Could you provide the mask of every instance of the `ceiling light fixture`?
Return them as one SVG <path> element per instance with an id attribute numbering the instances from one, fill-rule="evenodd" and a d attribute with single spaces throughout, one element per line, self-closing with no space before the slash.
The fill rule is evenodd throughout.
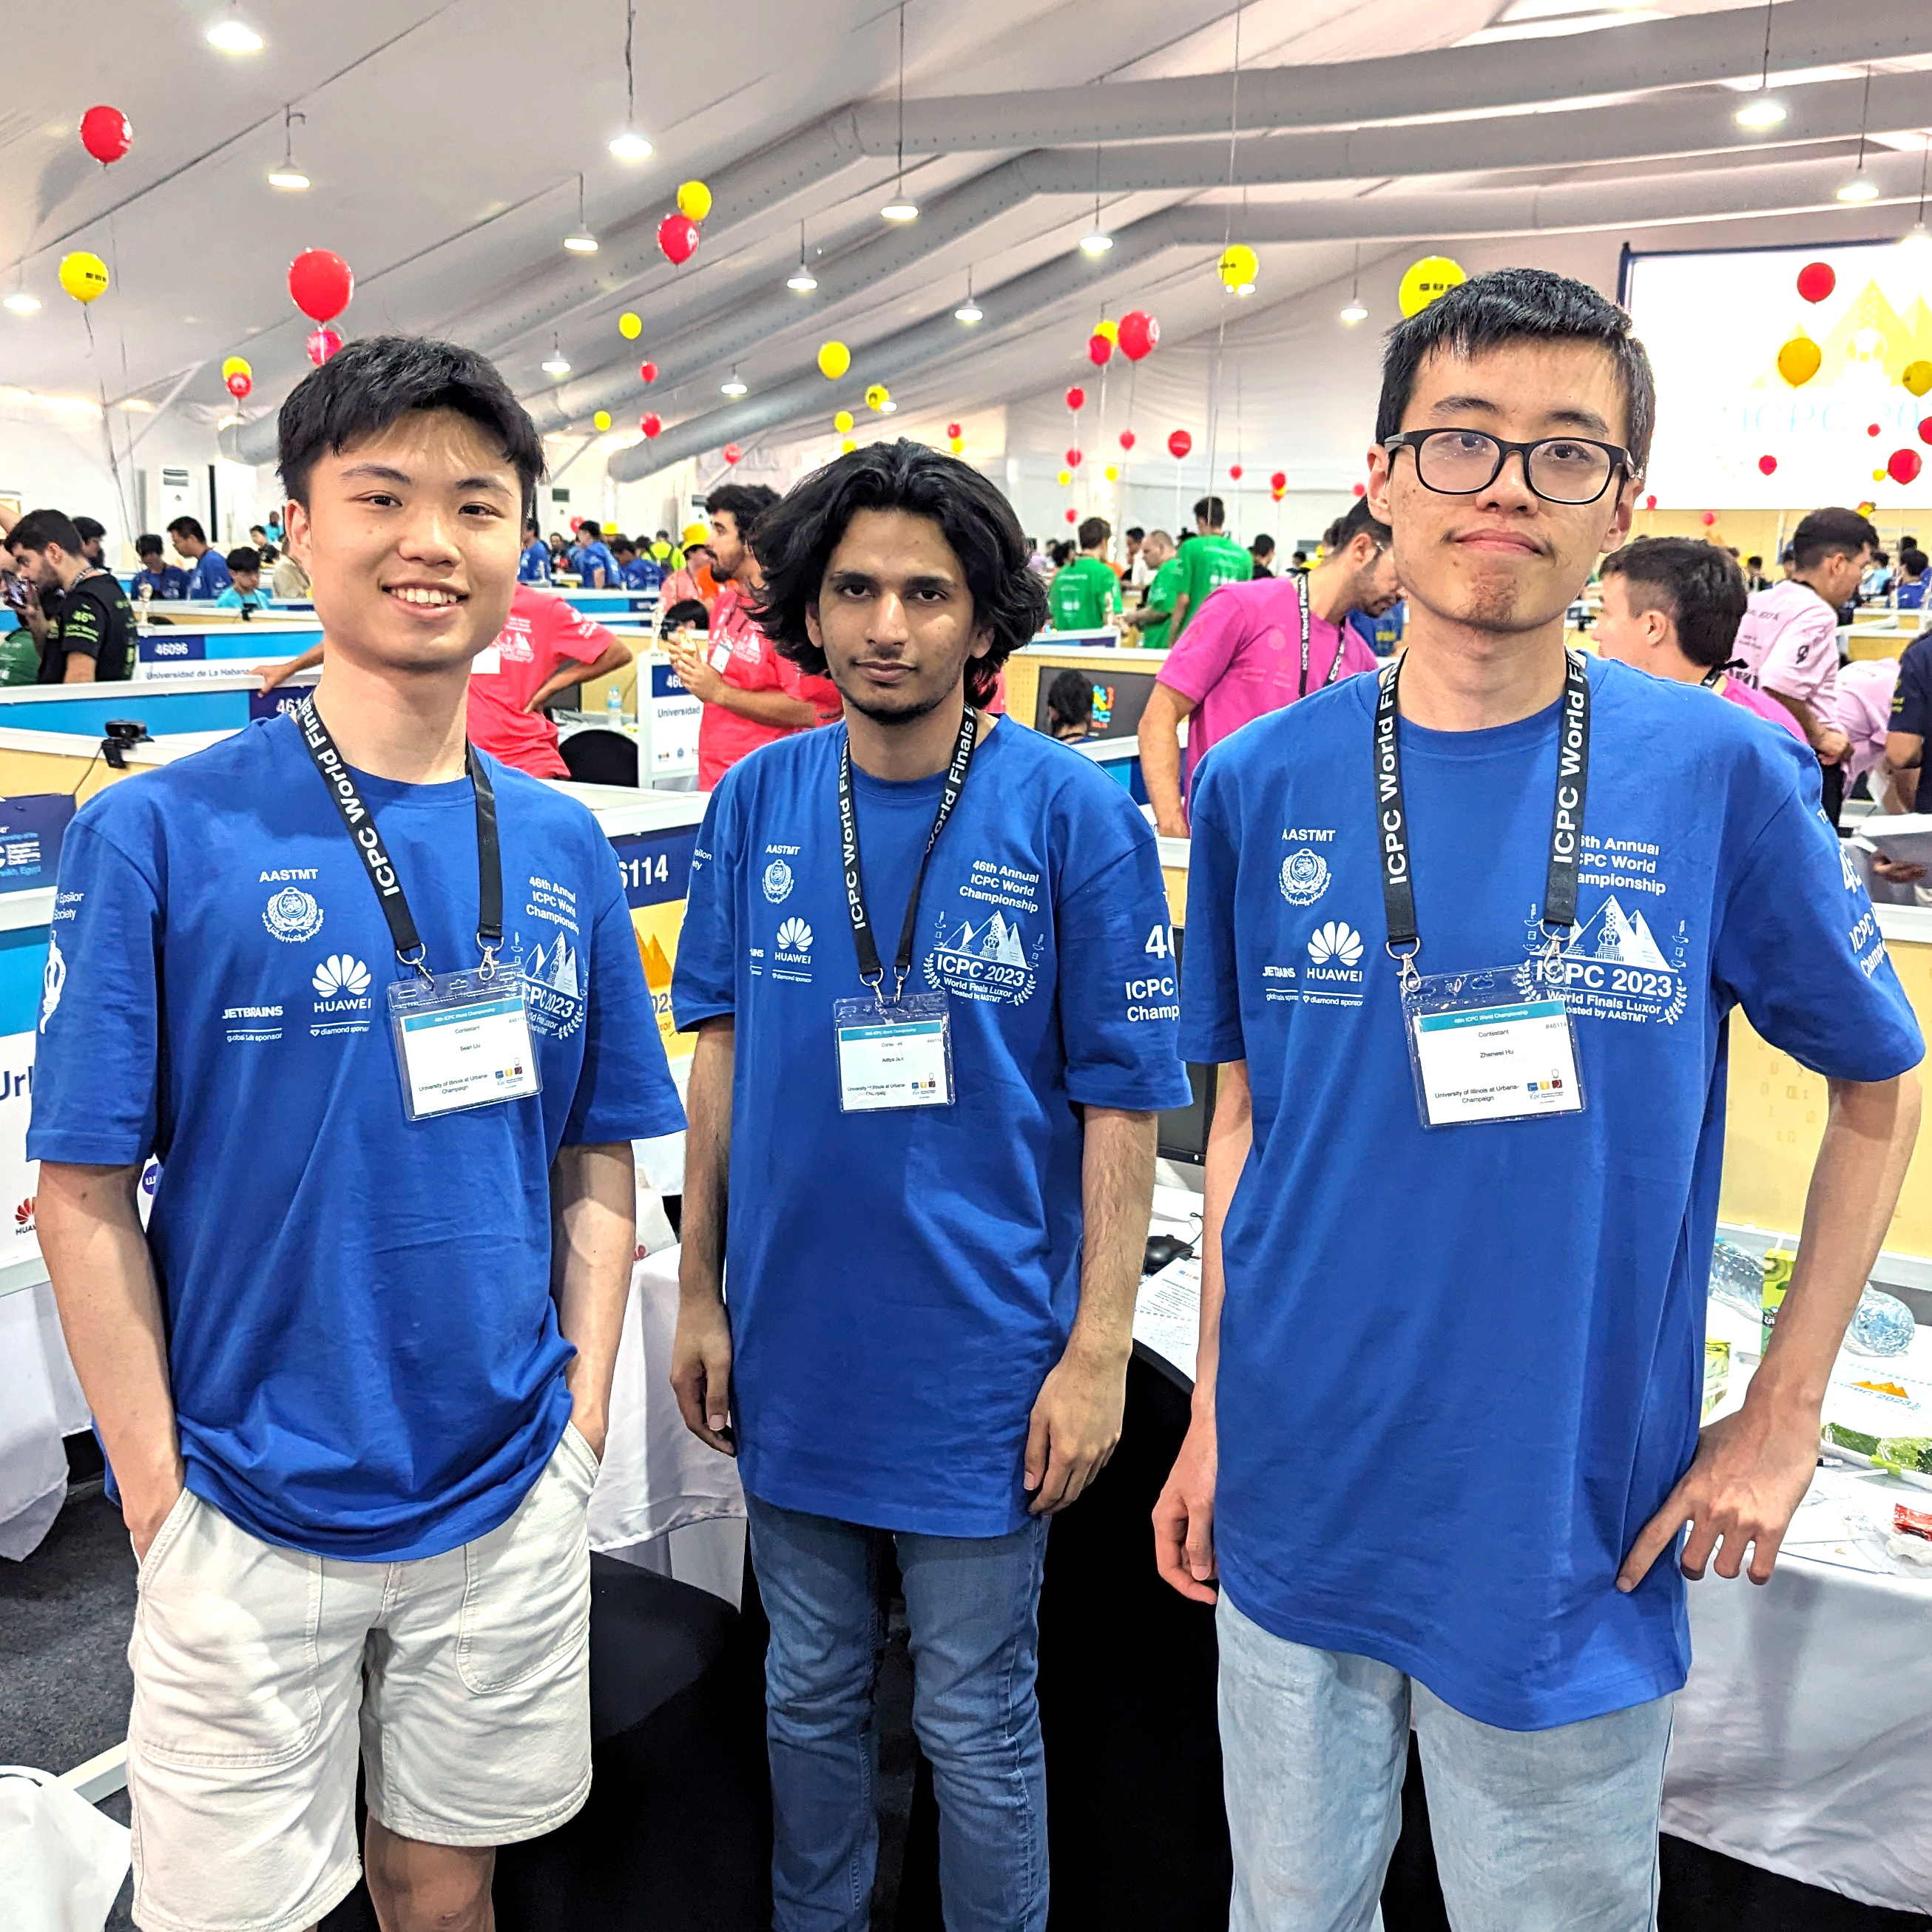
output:
<path id="1" fill-rule="evenodd" d="M 1101 218 L 1100 186 L 1100 148 L 1096 143 L 1094 152 L 1094 206 L 1093 228 L 1080 239 L 1078 245 L 1082 252 L 1094 258 L 1109 252 L 1114 244 L 1113 238 L 1104 229 Z"/>
<path id="2" fill-rule="evenodd" d="M 1836 199 L 1846 204 L 1861 204 L 1876 200 L 1880 193 L 1878 186 L 1864 174 L 1871 71 L 1869 64 L 1866 70 L 1857 161 L 1853 178 L 1836 190 Z"/>
<path id="3" fill-rule="evenodd" d="M 43 306 L 40 299 L 28 292 L 22 286 L 8 295 L 0 304 L 12 313 L 23 316 L 38 312 Z"/>
<path id="4" fill-rule="evenodd" d="M 298 120 L 305 123 L 305 115 L 293 110 L 291 105 L 284 105 L 285 150 L 283 162 L 269 172 L 267 178 L 269 184 L 280 190 L 304 190 L 310 186 L 310 178 L 296 166 L 292 160 L 292 124 Z"/>
<path id="5" fill-rule="evenodd" d="M 554 332 L 552 353 L 541 365 L 544 372 L 554 376 L 560 377 L 570 373 L 572 365 L 562 353 L 556 335 Z"/>
<path id="6" fill-rule="evenodd" d="M 1733 118 L 1736 124 L 1750 131 L 1762 131 L 1781 124 L 1788 117 L 1788 110 L 1782 102 L 1771 96 L 1768 92 L 1768 68 L 1772 26 L 1772 8 L 1775 0 L 1766 0 L 1763 46 L 1760 88 L 1750 99 L 1736 110 Z"/>
<path id="7" fill-rule="evenodd" d="M 730 379 L 721 385 L 721 393 L 735 400 L 748 393 L 748 386 L 742 381 L 734 365 Z"/>
<path id="8" fill-rule="evenodd" d="M 896 412 L 898 405 L 888 396 L 879 406 L 879 413 L 889 414 Z"/>
<path id="9" fill-rule="evenodd" d="M 1348 303 L 1340 312 L 1340 318 L 1343 322 L 1352 326 L 1366 319 L 1369 312 L 1360 300 L 1359 292 L 1360 244 L 1355 248 L 1351 293 Z"/>
<path id="10" fill-rule="evenodd" d="M 818 287 L 817 279 L 812 273 L 807 262 L 806 243 L 806 223 L 802 218 L 800 224 L 800 256 L 797 268 L 788 279 L 786 285 L 790 290 L 800 293 L 808 293 Z"/>
<path id="11" fill-rule="evenodd" d="M 903 180 L 904 112 L 905 0 L 900 0 L 898 12 L 898 129 L 896 159 L 896 186 L 893 200 L 880 209 L 883 219 L 902 224 L 916 219 L 919 208 L 905 194 Z"/>
<path id="12" fill-rule="evenodd" d="M 626 119 L 624 128 L 609 141 L 608 151 L 618 159 L 635 162 L 650 158 L 655 150 L 650 140 L 637 129 L 634 104 L 634 70 L 633 54 L 635 7 L 634 0 L 628 0 L 624 52 L 627 100 Z"/>
<path id="13" fill-rule="evenodd" d="M 1932 256 L 1932 230 L 1929 230 L 1924 218 L 1928 182 L 1928 164 L 1932 164 L 1932 135 L 1925 138 L 1922 150 L 1922 174 L 1916 218 L 1912 229 L 1901 238 L 1900 247 L 1909 252 L 1910 257 L 1916 264 L 1924 265 Z"/>
<path id="14" fill-rule="evenodd" d="M 969 266 L 967 274 L 967 290 L 965 301 L 953 311 L 956 320 L 968 325 L 975 324 L 983 319 L 984 312 L 974 299 L 972 286 L 972 268 Z"/>
<path id="15" fill-rule="evenodd" d="M 265 44 L 262 37 L 241 21 L 232 6 L 229 16 L 207 28 L 204 37 L 208 44 L 225 52 L 239 55 L 259 52 Z"/>
<path id="16" fill-rule="evenodd" d="M 595 236 L 589 230 L 585 215 L 584 176 L 580 172 L 577 177 L 579 202 L 579 219 L 577 230 L 564 238 L 562 245 L 566 250 L 580 254 L 588 254 L 597 252 L 599 245 Z"/>

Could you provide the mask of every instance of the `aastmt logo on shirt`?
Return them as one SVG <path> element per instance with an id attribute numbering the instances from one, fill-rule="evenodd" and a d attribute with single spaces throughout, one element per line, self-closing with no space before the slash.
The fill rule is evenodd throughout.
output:
<path id="1" fill-rule="evenodd" d="M 1283 860 L 1280 872 L 1280 886 L 1285 898 L 1292 905 L 1304 906 L 1313 904 L 1326 891 L 1331 877 L 1327 860 L 1310 848 L 1301 848 L 1289 854 Z"/>
<path id="2" fill-rule="evenodd" d="M 765 868 L 761 886 L 766 900 L 773 904 L 780 903 L 790 893 L 794 882 L 793 869 L 782 860 L 774 860 Z"/>
<path id="3" fill-rule="evenodd" d="M 307 892 L 291 886 L 272 895 L 263 914 L 263 922 L 268 932 L 278 939 L 287 943 L 298 943 L 311 938 L 320 929 L 325 914 L 316 899 Z"/>

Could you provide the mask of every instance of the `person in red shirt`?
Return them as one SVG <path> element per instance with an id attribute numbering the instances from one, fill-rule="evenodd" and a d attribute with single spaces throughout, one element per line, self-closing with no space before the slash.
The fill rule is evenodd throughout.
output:
<path id="1" fill-rule="evenodd" d="M 728 484 L 707 497 L 713 572 L 722 584 L 711 616 L 707 648 L 702 648 L 692 632 L 679 633 L 668 644 L 675 671 L 686 689 L 703 703 L 698 742 L 700 791 L 710 791 L 730 766 L 765 744 L 842 716 L 843 704 L 830 679 L 808 676 L 780 656 L 753 618 L 755 596 L 762 584 L 751 540 L 757 518 L 778 499 L 776 492 L 765 486 Z"/>
<path id="2" fill-rule="evenodd" d="M 538 777 L 567 778 L 569 772 L 559 749 L 557 730 L 543 710 L 561 690 L 614 674 L 632 662 L 632 650 L 560 596 L 519 584 L 506 622 L 495 641 L 473 659 L 467 697 L 467 732 L 470 741 L 503 762 Z"/>

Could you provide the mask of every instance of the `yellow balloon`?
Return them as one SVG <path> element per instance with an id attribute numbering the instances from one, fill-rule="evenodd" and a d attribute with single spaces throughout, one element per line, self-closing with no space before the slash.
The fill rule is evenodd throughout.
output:
<path id="1" fill-rule="evenodd" d="M 1904 386 L 1915 397 L 1922 396 L 1932 388 L 1932 361 L 1918 359 L 1908 364 L 1902 372 L 1900 380 Z"/>
<path id="2" fill-rule="evenodd" d="M 599 410 L 594 413 L 592 419 L 594 429 L 600 432 L 607 431 L 610 428 L 612 419 L 608 411 Z"/>
<path id="3" fill-rule="evenodd" d="M 676 191 L 676 204 L 680 212 L 692 220 L 701 222 L 707 217 L 712 206 L 712 195 L 707 185 L 700 181 L 694 179 L 682 183 Z"/>
<path id="4" fill-rule="evenodd" d="M 1112 320 L 1102 320 L 1094 326 L 1092 334 L 1117 345 L 1118 340 L 1118 325 Z"/>
<path id="5" fill-rule="evenodd" d="M 865 393 L 865 400 L 868 408 L 876 412 L 882 410 L 885 404 L 890 399 L 889 392 L 884 384 L 874 383 L 868 386 Z"/>
<path id="6" fill-rule="evenodd" d="M 224 382 L 237 374 L 252 375 L 252 369 L 246 359 L 238 356 L 232 356 L 224 359 L 220 367 L 220 373 Z"/>
<path id="7" fill-rule="evenodd" d="M 1874 482 L 1882 482 L 1888 473 L 1882 467 L 1873 470 L 1872 476 Z"/>
<path id="8" fill-rule="evenodd" d="M 849 436 L 842 440 L 840 445 L 842 453 L 850 454 L 855 451 L 857 446 L 856 442 Z"/>
<path id="9" fill-rule="evenodd" d="M 1858 514 L 1869 516 L 1876 506 L 1870 500 L 1860 503 L 1857 507 Z"/>
<path id="10" fill-rule="evenodd" d="M 1258 258 L 1253 249 L 1244 244 L 1232 244 L 1223 250 L 1218 262 L 1218 273 L 1225 286 L 1231 289 L 1254 284 L 1258 268 Z"/>
<path id="11" fill-rule="evenodd" d="M 627 311 L 620 315 L 618 324 L 620 335 L 626 340 L 635 340 L 640 335 L 643 326 L 641 319 L 636 313 Z"/>
<path id="12" fill-rule="evenodd" d="M 1398 299 L 1401 314 L 1405 318 L 1414 316 L 1448 290 L 1467 280 L 1466 272 L 1457 263 L 1448 257 L 1431 256 L 1417 260 L 1405 272 L 1398 286 Z"/>
<path id="13" fill-rule="evenodd" d="M 951 453 L 958 455 L 962 453 L 964 447 L 964 442 L 963 437 L 955 437 L 949 440 L 949 446 Z"/>
<path id="14" fill-rule="evenodd" d="M 1057 480 L 1059 484 L 1064 487 L 1071 484 L 1072 479 L 1071 470 L 1063 468 L 1058 473 Z"/>
<path id="15" fill-rule="evenodd" d="M 84 250 L 65 255 L 59 266 L 58 274 L 62 287 L 73 298 L 84 305 L 91 302 L 106 291 L 109 285 L 109 272 L 106 263 L 98 256 Z"/>
<path id="16" fill-rule="evenodd" d="M 1822 352 L 1816 342 L 1802 333 L 1788 340 L 1777 352 L 1776 365 L 1781 376 L 1792 386 L 1802 386 L 1816 375 L 1822 365 Z"/>
<path id="17" fill-rule="evenodd" d="M 841 410 L 833 417 L 833 428 L 842 434 L 848 433 L 853 429 L 854 419 L 851 412 Z"/>
<path id="18" fill-rule="evenodd" d="M 1110 464 L 1105 466 L 1103 474 L 1106 480 L 1111 483 L 1118 481 L 1119 472 L 1118 466 Z"/>
<path id="19" fill-rule="evenodd" d="M 849 348 L 841 341 L 832 340 L 822 344 L 818 352 L 817 362 L 820 372 L 827 380 L 837 380 L 845 375 L 850 366 L 851 357 Z"/>

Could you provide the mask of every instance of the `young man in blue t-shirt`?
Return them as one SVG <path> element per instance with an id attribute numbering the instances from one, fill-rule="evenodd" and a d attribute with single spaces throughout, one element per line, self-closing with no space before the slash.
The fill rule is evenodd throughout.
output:
<path id="1" fill-rule="evenodd" d="M 516 575 L 518 517 L 543 465 L 537 432 L 490 364 L 453 345 L 380 336 L 350 345 L 296 387 L 279 424 L 291 548 L 310 573 L 330 647 L 311 703 L 89 802 L 67 835 L 48 955 L 32 1124 L 40 1239 L 65 1330 L 141 1565 L 128 1749 L 138 1923 L 225 1932 L 313 1926 L 354 1887 L 357 1756 L 367 1771 L 368 1885 L 390 1932 L 487 1925 L 494 1846 L 550 1831 L 583 1804 L 590 1779 L 586 1521 L 632 1257 L 632 1140 L 680 1124 L 610 848 L 583 808 L 464 744 L 470 660 L 502 629 Z M 160 1165 L 146 1233 L 136 1208 L 149 1156 Z"/>
<path id="2" fill-rule="evenodd" d="M 541 537 L 536 520 L 526 517 L 522 524 L 522 546 L 516 575 L 520 584 L 546 584 L 550 580 L 550 560 L 549 548 Z"/>
<path id="3" fill-rule="evenodd" d="M 619 588 L 619 572 L 614 556 L 602 539 L 601 526 L 595 520 L 586 520 L 578 527 L 579 544 L 572 552 L 572 564 L 580 578 L 580 587 L 585 589 Z"/>
<path id="4" fill-rule="evenodd" d="M 164 540 L 158 535 L 149 533 L 138 536 L 136 546 L 141 566 L 134 576 L 130 590 L 130 598 L 137 603 L 145 596 L 152 600 L 178 601 L 188 596 L 188 573 L 179 567 L 166 564 Z"/>
<path id="5" fill-rule="evenodd" d="M 674 1384 L 687 1424 L 706 1442 L 736 1454 L 748 1498 L 752 1558 L 772 1632 L 766 1675 L 775 1818 L 775 1924 L 783 1932 L 865 1925 L 877 1846 L 872 1696 L 884 1639 L 879 1570 L 896 1546 L 915 1658 L 914 1724 L 936 1775 L 946 1922 L 957 1932 L 1041 1932 L 1047 1910 L 1045 1785 L 1034 1685 L 1037 1601 L 1048 1520 L 1079 1496 L 1115 1444 L 1152 1180 L 1156 1110 L 1185 1102 L 1167 910 L 1153 837 L 1124 791 L 1077 752 L 986 711 L 1000 665 L 1043 622 L 1046 598 L 1005 500 L 968 465 L 903 441 L 848 454 L 760 517 L 760 622 L 801 670 L 837 683 L 845 722 L 765 746 L 724 774 L 700 831 L 672 992 L 680 1026 L 696 1029 Z"/>
<path id="6" fill-rule="evenodd" d="M 1856 874 L 1820 814 L 1818 766 L 1795 741 L 1700 691 L 1564 652 L 1564 615 L 1598 556 L 1628 534 L 1654 412 L 1649 364 L 1622 311 L 1581 284 L 1538 270 L 1502 270 L 1456 288 L 1391 333 L 1368 484 L 1412 608 L 1403 657 L 1247 727 L 1211 755 L 1194 794 L 1182 1046 L 1222 1070 L 1207 1164 L 1202 1337 L 1192 1426 L 1154 1516 L 1158 1565 L 1184 1595 L 1218 1603 L 1222 1744 L 1235 1868 L 1233 1924 L 1246 1932 L 1330 1932 L 1370 1924 L 1397 1827 L 1408 1735 L 1419 1734 L 1443 1886 L 1457 1924 L 1635 1932 L 1652 1924 L 1659 1796 L 1672 1702 L 1689 1661 L 1682 1576 L 1766 1578 L 1816 1462 L 1821 1392 L 1898 1193 L 1917 1126 L 1921 1038 Z M 1698 1430 L 1704 1309 L 1721 1160 L 1726 1016 L 1737 1006 L 1762 1036 L 1829 1078 L 1832 1100 L 1792 1284 L 1741 1410 Z"/>
<path id="7" fill-rule="evenodd" d="M 167 533 L 176 549 L 188 567 L 188 581 L 185 595 L 189 600 L 214 602 L 232 580 L 224 556 L 209 544 L 203 526 L 196 518 L 183 514 L 168 524 Z"/>

